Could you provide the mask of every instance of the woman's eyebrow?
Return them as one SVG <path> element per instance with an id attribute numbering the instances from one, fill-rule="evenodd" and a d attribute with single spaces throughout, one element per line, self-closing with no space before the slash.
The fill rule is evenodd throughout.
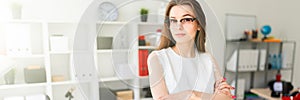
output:
<path id="1" fill-rule="evenodd" d="M 184 17 L 188 16 L 193 17 L 191 14 L 185 14 L 181 16 Z M 172 18 L 176 19 L 176 17 L 172 16 L 169 17 Z"/>
<path id="2" fill-rule="evenodd" d="M 193 17 L 193 16 L 189 14 L 185 14 L 181 17 L 189 16 Z"/>

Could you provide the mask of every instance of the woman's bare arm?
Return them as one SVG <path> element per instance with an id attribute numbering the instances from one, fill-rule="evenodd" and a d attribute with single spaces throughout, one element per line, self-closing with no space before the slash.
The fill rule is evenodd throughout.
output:
<path id="1" fill-rule="evenodd" d="M 151 92 L 154 100 L 159 100 L 159 98 L 169 95 L 166 85 L 164 77 L 164 73 L 163 68 L 161 64 L 157 55 L 153 52 L 148 56 L 148 62 L 147 60 L 149 72 L 149 77 Z"/>

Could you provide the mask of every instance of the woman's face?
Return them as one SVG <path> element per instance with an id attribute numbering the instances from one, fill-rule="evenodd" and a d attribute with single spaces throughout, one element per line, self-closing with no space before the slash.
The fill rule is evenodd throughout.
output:
<path id="1" fill-rule="evenodd" d="M 197 21 L 196 20 L 194 12 L 193 14 L 193 9 L 188 5 L 175 5 L 177 6 L 173 6 L 170 10 L 169 16 L 170 26 L 170 30 L 172 35 L 176 42 L 177 43 L 182 43 L 187 42 L 194 41 L 196 34 L 197 30 L 199 30 Z"/>

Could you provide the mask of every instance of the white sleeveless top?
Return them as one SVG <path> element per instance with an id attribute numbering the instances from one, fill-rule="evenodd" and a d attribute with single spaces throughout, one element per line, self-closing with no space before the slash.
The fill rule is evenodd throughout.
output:
<path id="1" fill-rule="evenodd" d="M 152 51 L 158 55 L 159 60 L 163 67 L 164 73 L 164 77 L 165 81 L 168 91 L 170 94 L 179 92 L 187 90 L 193 90 L 201 92 L 209 93 L 213 93 L 215 80 L 214 75 L 213 68 L 213 64 L 209 55 L 205 53 L 200 53 L 196 50 L 195 49 L 196 54 L 195 58 L 188 58 L 182 57 L 176 53 L 169 47 L 170 48 L 160 50 L 158 51 Z"/>

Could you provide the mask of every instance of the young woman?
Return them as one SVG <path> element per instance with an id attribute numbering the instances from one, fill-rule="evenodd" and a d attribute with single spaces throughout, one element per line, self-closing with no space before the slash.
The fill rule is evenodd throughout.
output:
<path id="1" fill-rule="evenodd" d="M 151 87 L 152 96 L 156 100 L 182 100 L 203 99 L 205 100 L 210 99 L 223 100 L 235 98 L 235 96 L 231 95 L 230 90 L 234 88 L 227 84 L 224 78 L 222 78 L 217 66 L 213 58 L 205 49 L 205 34 L 206 19 L 201 7 L 199 3 L 195 0 L 171 0 L 168 5 L 166 10 L 164 27 L 163 30 L 160 43 L 158 50 L 151 53 L 148 58 L 148 65 L 150 74 L 149 76 Z"/>

